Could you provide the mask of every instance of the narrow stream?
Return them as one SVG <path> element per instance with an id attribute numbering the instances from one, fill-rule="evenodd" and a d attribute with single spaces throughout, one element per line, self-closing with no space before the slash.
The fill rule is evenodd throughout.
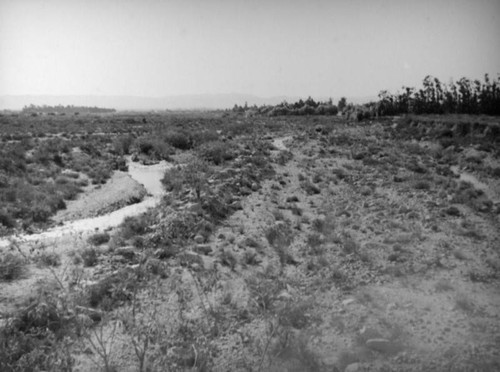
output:
<path id="1" fill-rule="evenodd" d="M 155 165 L 147 166 L 133 162 L 128 158 L 127 160 L 129 168 L 128 172 L 131 177 L 138 182 L 144 185 L 149 194 L 144 200 L 138 203 L 126 206 L 120 209 L 105 215 L 73 221 L 52 228 L 37 234 L 26 234 L 14 237 L 15 241 L 36 241 L 48 238 L 56 238 L 68 234 L 94 230 L 104 230 L 108 228 L 118 226 L 126 217 L 138 215 L 157 205 L 161 199 L 163 192 L 161 181 L 165 171 L 173 165 L 163 161 Z M 0 239 L 0 247 L 8 246 L 11 242 L 7 239 Z"/>

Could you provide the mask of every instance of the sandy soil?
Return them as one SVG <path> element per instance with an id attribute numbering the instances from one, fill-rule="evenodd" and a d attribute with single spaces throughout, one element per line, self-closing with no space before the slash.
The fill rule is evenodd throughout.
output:
<path id="1" fill-rule="evenodd" d="M 67 208 L 57 213 L 53 218 L 56 223 L 60 223 L 104 215 L 130 204 L 140 202 L 147 194 L 146 188 L 135 180 L 127 172 L 116 171 L 111 178 L 106 184 L 96 187 L 94 186 L 89 190 L 80 195 L 76 200 L 67 202 Z"/>
<path id="2" fill-rule="evenodd" d="M 409 371 L 500 371 L 500 209 L 494 205 L 485 210 L 453 199 L 453 184 L 460 180 L 459 169 L 432 156 L 424 144 L 388 140 L 383 125 L 370 126 L 341 126 L 328 136 L 314 131 L 282 134 L 272 141 L 276 149 L 271 154 L 276 175 L 263 183 L 240 201 L 242 207 L 212 233 L 206 242 L 184 246 L 183 261 L 178 257 L 167 260 L 169 275 L 143 291 L 139 300 L 145 324 L 153 328 L 149 336 L 165 329 L 165 350 L 158 353 L 173 360 L 187 360 L 185 365 L 167 365 L 170 371 L 185 371 L 205 355 L 212 371 L 307 371 L 314 372 Z M 119 324 L 109 348 L 112 362 L 121 371 L 137 371 L 137 362 L 129 335 L 119 322 L 110 322 L 101 328 L 109 334 L 111 324 Z M 84 281 L 95 282 L 117 267 L 104 259 L 98 266 L 86 271 Z M 89 371 L 96 367 L 84 352 L 75 354 L 75 371 Z M 471 183 L 488 195 L 497 195 L 493 185 L 499 180 L 482 179 Z M 271 245 L 269 230 L 286 228 L 286 240 Z M 5 304 L 20 291 L 12 286 L 0 299 Z M 82 245 L 83 240 L 53 242 L 55 246 Z M 194 335 L 184 349 L 179 347 L 187 332 Z M 462 153 L 458 152 L 453 162 L 466 165 Z M 461 179 L 478 180 L 479 176 L 469 172 Z M 36 268 L 29 282 L 43 277 Z M 112 315 L 129 311 L 126 306 Z"/>

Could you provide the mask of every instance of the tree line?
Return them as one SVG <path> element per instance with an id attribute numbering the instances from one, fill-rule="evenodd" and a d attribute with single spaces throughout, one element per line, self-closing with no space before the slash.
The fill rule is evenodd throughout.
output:
<path id="1" fill-rule="evenodd" d="M 442 82 L 437 78 L 427 75 L 424 79 L 421 88 L 403 87 L 401 92 L 392 95 L 386 90 L 379 92 L 379 100 L 377 104 L 377 116 L 407 114 L 475 114 L 500 115 L 500 75 L 496 79 L 490 79 L 489 75 L 485 74 L 483 81 L 477 80 L 471 80 L 464 77 L 457 81 L 446 84 Z"/>
<path id="2" fill-rule="evenodd" d="M 339 106 L 334 105 L 332 99 L 325 101 L 316 101 L 310 96 L 305 100 L 299 99 L 298 101 L 291 103 L 284 101 L 276 105 L 263 105 L 259 107 L 256 106 L 250 107 L 246 104 L 242 106 L 235 105 L 232 110 L 239 113 L 250 112 L 257 114 L 265 114 L 269 116 L 296 115 L 337 115 L 341 105 L 345 106 L 346 104 L 345 98 L 342 98 L 339 102 Z"/>
<path id="3" fill-rule="evenodd" d="M 28 106 L 24 106 L 21 113 L 32 114 L 83 114 L 92 114 L 109 113 L 113 113 L 117 111 L 114 109 L 94 107 L 82 106 L 66 105 L 68 106 L 58 105 L 54 106 L 44 105 L 39 106 L 37 105 L 31 104 Z"/>

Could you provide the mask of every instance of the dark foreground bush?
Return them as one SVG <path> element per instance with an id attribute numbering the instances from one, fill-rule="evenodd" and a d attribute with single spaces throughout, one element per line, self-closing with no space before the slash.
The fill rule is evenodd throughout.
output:
<path id="1" fill-rule="evenodd" d="M 98 233 L 94 234 L 88 238 L 88 243 L 92 245 L 97 246 L 107 243 L 110 239 L 110 235 L 108 233 L 104 232 L 105 233 Z"/>
<path id="2" fill-rule="evenodd" d="M 0 255 L 0 281 L 11 281 L 17 279 L 23 275 L 26 265 L 26 263 L 24 259 L 18 255 L 9 252 L 4 254 Z"/>
<path id="3" fill-rule="evenodd" d="M 145 273 L 141 267 L 140 267 L 135 270 L 124 269 L 103 279 L 99 282 L 89 287 L 87 291 L 87 304 L 94 308 L 99 307 L 105 311 L 109 311 L 121 305 L 130 300 L 140 284 L 140 282 L 144 277 Z"/>
<path id="4" fill-rule="evenodd" d="M 44 294 L 29 303 L 17 313 L 15 317 L 10 320 L 5 327 L 0 330 L 0 371 L 68 371 L 72 370 L 73 361 L 63 339 L 67 336 L 73 334 L 76 328 L 76 318 L 70 315 L 65 306 L 60 304 L 55 298 Z"/>
<path id="5" fill-rule="evenodd" d="M 0 225 L 2 225 L 7 228 L 13 228 L 16 226 L 16 222 L 14 218 L 7 212 L 3 210 L 0 210 Z"/>

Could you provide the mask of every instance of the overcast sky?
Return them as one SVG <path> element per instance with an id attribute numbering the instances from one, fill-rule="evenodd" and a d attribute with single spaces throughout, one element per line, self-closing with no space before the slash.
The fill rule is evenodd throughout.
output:
<path id="1" fill-rule="evenodd" d="M 278 95 L 328 97 L 377 95 L 381 89 L 398 90 L 403 85 L 417 86 L 427 73 L 447 82 L 451 78 L 482 78 L 485 72 L 495 77 L 500 71 L 500 0 L 410 0 L 360 0 L 307 0 L 243 0 L 0 0 L 0 94 L 71 94 L 157 96 L 200 93 L 247 93 L 266 97 Z"/>

